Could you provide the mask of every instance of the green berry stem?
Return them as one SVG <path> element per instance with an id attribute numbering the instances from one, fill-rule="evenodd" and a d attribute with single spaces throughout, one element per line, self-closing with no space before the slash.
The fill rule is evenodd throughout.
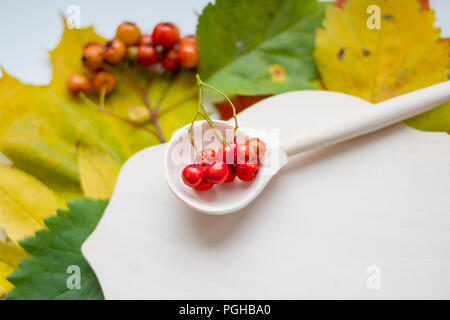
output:
<path id="1" fill-rule="evenodd" d="M 199 112 L 198 111 L 192 122 L 188 132 L 190 139 L 191 144 L 195 150 L 196 154 L 196 158 L 195 156 L 196 162 L 199 157 L 200 157 L 203 162 L 204 160 L 207 164 L 211 164 L 210 163 L 202 154 L 196 145 L 194 139 L 192 132 L 193 128 L 193 125 L 199 114 L 200 115 L 202 114 Z"/>
<path id="2" fill-rule="evenodd" d="M 209 163 L 208 159 L 205 159 L 196 145 L 194 139 L 192 131 L 193 130 L 193 126 L 199 115 L 203 117 L 207 122 L 213 131 L 216 137 L 222 144 L 228 143 L 221 133 L 215 127 L 213 122 L 206 111 L 202 103 L 202 94 L 203 92 L 202 87 L 207 87 L 217 92 L 223 96 L 229 103 L 233 109 L 233 116 L 235 120 L 234 136 L 234 140 L 236 140 L 236 131 L 238 127 L 238 124 L 236 115 L 236 111 L 235 107 L 231 101 L 224 93 L 217 89 L 203 82 L 198 74 L 196 75 L 198 94 L 198 110 L 192 122 L 188 132 L 191 144 L 196 152 L 196 160 L 200 157 L 202 161 Z"/>
<path id="3" fill-rule="evenodd" d="M 200 78 L 197 73 L 196 78 L 197 78 L 198 98 L 198 111 L 202 116 L 208 123 L 213 131 L 216 137 L 222 144 L 226 143 L 226 140 L 222 135 L 214 126 L 214 124 L 207 113 L 202 103 L 202 86 Z"/>
<path id="4" fill-rule="evenodd" d="M 102 89 L 99 96 L 99 104 L 100 108 L 104 108 L 105 97 L 106 93 L 106 86 L 105 84 L 102 88 Z"/>
<path id="5" fill-rule="evenodd" d="M 211 89 L 215 91 L 224 97 L 228 103 L 229 103 L 233 110 L 233 117 L 235 121 L 234 136 L 235 139 L 236 137 L 236 132 L 238 128 L 238 123 L 236 115 L 236 109 L 234 105 L 230 99 L 229 100 L 228 96 L 218 89 L 210 85 L 205 83 L 201 80 L 199 75 L 197 73 L 196 77 L 198 86 L 199 85 L 204 86 Z"/>

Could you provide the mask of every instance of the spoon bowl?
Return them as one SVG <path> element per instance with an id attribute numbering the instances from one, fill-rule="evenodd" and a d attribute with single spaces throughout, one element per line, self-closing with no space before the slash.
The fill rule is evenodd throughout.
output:
<path id="1" fill-rule="evenodd" d="M 165 155 L 165 173 L 170 188 L 177 197 L 195 210 L 204 213 L 218 215 L 230 213 L 238 210 L 244 207 L 255 198 L 263 190 L 265 186 L 276 173 L 287 161 L 284 151 L 278 158 L 280 161 L 275 163 L 271 162 L 270 167 L 268 161 L 264 161 L 256 178 L 250 182 L 241 181 L 237 177 L 233 182 L 215 185 L 213 188 L 206 191 L 198 191 L 185 185 L 182 180 L 181 173 L 184 167 L 195 162 L 195 153 L 190 141 L 189 134 L 189 129 L 191 124 L 185 126 L 176 132 L 168 144 Z M 205 120 L 195 122 L 193 128 L 195 144 L 201 149 L 207 147 L 216 150 L 221 145 L 214 136 L 210 129 L 209 125 Z M 229 137 L 226 141 L 233 141 L 233 136 L 234 126 L 226 121 L 215 120 L 213 122 L 216 129 L 225 137 Z M 236 132 L 237 143 L 241 143 L 253 137 L 239 128 Z M 268 150 L 265 154 L 272 155 L 278 155 L 279 147 L 267 145 Z"/>

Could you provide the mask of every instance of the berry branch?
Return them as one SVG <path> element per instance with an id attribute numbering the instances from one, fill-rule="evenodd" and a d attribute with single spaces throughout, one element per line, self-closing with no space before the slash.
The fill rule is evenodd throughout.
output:
<path id="1" fill-rule="evenodd" d="M 85 103 L 90 105 L 92 106 L 98 111 L 115 119 L 130 125 L 137 128 L 144 130 L 149 133 L 158 138 L 158 134 L 149 128 L 141 124 L 122 117 L 116 114 L 111 111 L 106 109 L 102 106 L 98 106 L 93 102 L 82 92 L 79 93 L 79 98 L 85 102 Z"/>
<path id="2" fill-rule="evenodd" d="M 104 44 L 89 42 L 83 48 L 82 60 L 83 66 L 93 73 L 92 79 L 82 73 L 72 73 L 67 80 L 67 87 L 70 93 L 80 98 L 90 105 L 94 105 L 97 110 L 116 119 L 138 128 L 148 131 L 157 137 L 161 143 L 166 142 L 161 126 L 158 121 L 158 117 L 160 105 L 176 79 L 180 66 L 186 68 L 196 68 L 198 60 L 198 53 L 196 36 L 186 36 L 181 39 L 178 28 L 173 23 L 158 23 L 155 27 L 152 34 L 141 34 L 140 30 L 134 23 L 124 22 L 118 26 L 115 37 Z M 122 117 L 105 108 L 105 96 L 115 90 L 117 83 L 117 77 L 121 78 L 123 83 L 134 92 L 147 108 L 156 132 L 142 124 Z M 172 73 L 171 78 L 167 86 L 163 91 L 156 106 L 151 106 L 149 100 L 149 88 L 153 79 L 158 72 L 158 68 L 149 69 L 156 64 Z M 137 64 L 143 67 L 147 84 L 144 89 L 128 79 L 127 74 L 132 71 L 128 66 Z M 92 86 L 99 94 L 99 107 L 87 98 Z M 128 52 L 131 47 L 137 47 L 137 54 L 128 56 Z"/>
<path id="3" fill-rule="evenodd" d="M 143 100 L 144 104 L 147 108 L 148 109 L 154 125 L 157 130 L 159 139 L 161 143 L 164 143 L 166 141 L 164 137 L 163 133 L 156 114 L 153 110 L 149 102 L 148 95 L 148 89 L 144 89 Z"/>

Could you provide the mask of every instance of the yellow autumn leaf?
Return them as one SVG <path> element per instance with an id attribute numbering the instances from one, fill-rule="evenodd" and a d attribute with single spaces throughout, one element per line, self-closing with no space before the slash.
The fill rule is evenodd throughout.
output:
<path id="1" fill-rule="evenodd" d="M 78 147 L 78 162 L 80 174 L 80 178 L 83 191 L 86 197 L 102 199 L 109 199 L 112 195 L 117 177 L 121 168 L 121 164 L 115 159 L 106 153 L 100 151 L 92 147 L 80 144 Z"/>
<path id="2" fill-rule="evenodd" d="M 24 258 L 30 256 L 21 247 L 10 242 L 5 239 L 0 239 L 0 300 L 6 295 L 6 293 L 14 287 L 6 278 L 8 276 L 17 268 L 20 261 Z"/>
<path id="3" fill-rule="evenodd" d="M 0 262 L 0 300 L 2 300 L 8 291 L 15 287 L 6 279 L 7 276 L 11 274 L 14 269 L 7 264 L 1 261 Z"/>
<path id="4" fill-rule="evenodd" d="M 14 243 L 26 237 L 33 235 L 35 231 L 45 228 L 44 219 L 55 213 L 58 208 L 66 208 L 64 201 L 37 179 L 17 169 L 8 167 L 4 165 L 0 165 L 0 226 L 5 230 L 7 235 L 11 238 Z"/>
<path id="5" fill-rule="evenodd" d="M 347 0 L 342 9 L 333 5 L 327 6 L 322 29 L 317 30 L 315 54 L 316 62 L 327 90 L 342 92 L 357 96 L 374 103 L 447 80 L 449 60 L 449 48 L 446 43 L 438 41 L 440 37 L 440 29 L 434 26 L 435 15 L 433 10 L 420 10 L 420 1 L 404 0 Z M 423 130 L 446 131 L 450 130 L 450 104 L 446 104 L 428 113 L 410 124 Z"/>

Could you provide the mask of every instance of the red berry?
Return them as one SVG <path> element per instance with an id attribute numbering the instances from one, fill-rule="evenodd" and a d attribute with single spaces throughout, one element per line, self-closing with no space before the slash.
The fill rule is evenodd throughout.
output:
<path id="1" fill-rule="evenodd" d="M 198 54 L 197 45 L 195 44 L 189 43 L 180 44 L 180 45 L 178 49 L 178 54 L 180 65 L 181 65 L 186 68 L 192 68 L 196 66 L 198 61 Z"/>
<path id="2" fill-rule="evenodd" d="M 168 70 L 176 70 L 179 64 L 177 51 L 173 49 L 169 49 L 164 55 L 161 62 L 162 62 L 163 67 Z"/>
<path id="3" fill-rule="evenodd" d="M 256 151 L 246 143 L 241 144 L 237 145 L 236 151 L 237 155 L 237 163 L 246 163 L 250 161 L 251 160 L 256 160 Z"/>
<path id="4" fill-rule="evenodd" d="M 229 171 L 227 178 L 225 181 L 226 182 L 232 182 L 234 181 L 236 176 L 235 167 L 234 165 L 228 165 Z"/>
<path id="5" fill-rule="evenodd" d="M 257 176 L 259 169 L 259 167 L 257 163 L 251 162 L 250 163 L 238 164 L 236 166 L 236 174 L 241 180 L 246 181 L 252 181 Z"/>
<path id="6" fill-rule="evenodd" d="M 183 169 L 182 174 L 182 178 L 184 183 L 190 187 L 194 188 L 198 186 L 202 181 L 203 177 L 203 169 L 201 166 L 197 165 L 188 165 Z"/>
<path id="7" fill-rule="evenodd" d="M 230 142 L 232 143 L 223 144 L 223 145 L 219 147 L 217 154 L 217 159 L 221 159 L 224 163 L 232 165 L 236 163 L 237 157 L 237 143 L 235 142 Z"/>
<path id="8" fill-rule="evenodd" d="M 196 190 L 201 191 L 205 191 L 212 188 L 214 184 L 209 182 L 204 179 L 203 179 L 201 183 L 197 186 L 193 188 Z"/>
<path id="9" fill-rule="evenodd" d="M 207 179 L 206 175 L 206 171 L 210 166 L 205 164 L 201 164 L 200 167 L 202 168 L 203 172 L 203 176 L 202 180 L 200 184 L 193 189 L 195 189 L 199 191 L 205 191 L 212 188 L 214 184 Z"/>
<path id="10" fill-rule="evenodd" d="M 154 45 L 161 45 L 166 48 L 172 47 L 174 45 L 179 41 L 179 31 L 177 27 L 173 24 L 171 23 L 158 23 L 155 27 L 153 31 L 153 39 Z"/>
<path id="11" fill-rule="evenodd" d="M 258 138 L 253 138 L 246 142 L 252 149 L 254 149 L 257 156 L 257 160 L 259 161 L 264 157 L 266 150 L 266 146 L 265 142 Z"/>
<path id="12" fill-rule="evenodd" d="M 143 45 L 153 45 L 153 41 L 152 34 L 143 34 L 141 38 L 141 40 L 140 44 Z"/>
<path id="13" fill-rule="evenodd" d="M 149 45 L 140 45 L 138 48 L 137 55 L 137 59 L 138 63 L 144 66 L 147 66 L 157 62 L 158 60 L 158 55 L 156 50 L 153 46 Z"/>
<path id="14" fill-rule="evenodd" d="M 221 184 L 225 182 L 228 176 L 229 170 L 228 165 L 222 162 L 216 161 L 215 161 L 206 169 L 205 173 L 207 181 L 208 181 L 215 184 Z"/>
<path id="15" fill-rule="evenodd" d="M 202 157 L 199 157 L 198 161 L 201 163 L 206 164 L 213 162 L 215 159 L 216 154 L 214 149 L 206 148 L 208 149 L 204 149 L 201 153 Z M 203 160 L 204 159 L 206 160 Z"/>

